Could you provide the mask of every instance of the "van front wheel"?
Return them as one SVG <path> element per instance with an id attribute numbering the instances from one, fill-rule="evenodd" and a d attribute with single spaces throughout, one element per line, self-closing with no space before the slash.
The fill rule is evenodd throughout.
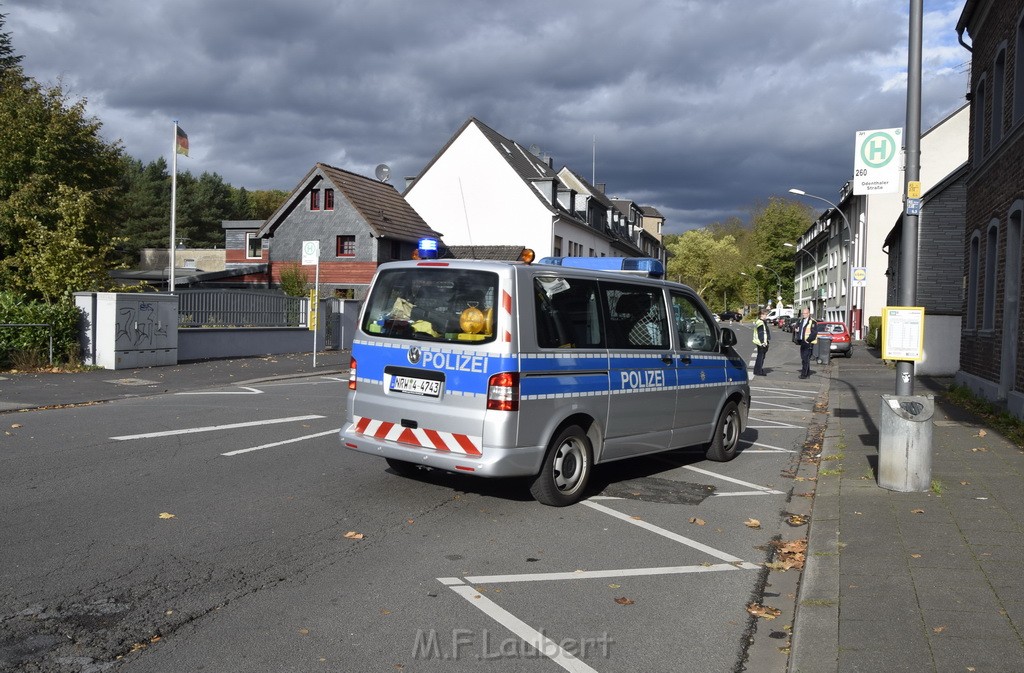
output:
<path id="1" fill-rule="evenodd" d="M 734 401 L 730 401 L 724 407 L 718 420 L 712 440 L 707 449 L 706 456 L 708 460 L 723 462 L 731 460 L 736 456 L 740 433 L 740 417 L 738 407 Z"/>
<path id="2" fill-rule="evenodd" d="M 571 505 L 580 500 L 588 483 L 592 467 L 592 448 L 589 438 L 579 426 L 572 425 L 566 428 L 554 439 L 547 450 L 541 471 L 532 484 L 530 491 L 534 498 L 542 504 L 559 507 Z"/>

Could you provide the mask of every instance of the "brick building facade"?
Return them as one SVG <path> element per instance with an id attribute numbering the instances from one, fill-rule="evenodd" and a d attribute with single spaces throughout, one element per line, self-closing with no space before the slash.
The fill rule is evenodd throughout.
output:
<path id="1" fill-rule="evenodd" d="M 965 290 L 960 363 L 957 380 L 988 399 L 1002 401 L 1013 414 L 1024 419 L 1024 347 L 1021 343 L 1022 311 L 1022 222 L 1024 218 L 1024 0 L 967 0 L 956 27 L 962 44 L 971 51 L 971 100 L 970 167 L 966 183 L 967 198 L 964 249 Z M 964 39 L 965 32 L 970 38 L 970 45 Z"/>

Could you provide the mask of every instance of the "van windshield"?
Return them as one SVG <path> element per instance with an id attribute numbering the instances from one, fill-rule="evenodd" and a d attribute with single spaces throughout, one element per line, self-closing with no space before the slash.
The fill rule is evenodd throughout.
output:
<path id="1" fill-rule="evenodd" d="M 380 272 L 369 297 L 361 328 L 364 333 L 396 338 L 463 343 L 481 343 L 494 341 L 496 303 L 498 279 L 495 273 L 477 270 L 453 269 L 431 267 L 394 269 Z"/>

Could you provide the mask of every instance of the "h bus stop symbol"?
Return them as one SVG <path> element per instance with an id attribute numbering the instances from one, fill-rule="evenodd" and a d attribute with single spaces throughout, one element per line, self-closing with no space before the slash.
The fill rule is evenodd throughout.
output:
<path id="1" fill-rule="evenodd" d="M 878 193 L 896 193 L 900 191 L 899 178 L 900 162 L 896 160 L 901 146 L 902 128 L 862 131 L 856 133 L 854 188 L 854 195 Z"/>

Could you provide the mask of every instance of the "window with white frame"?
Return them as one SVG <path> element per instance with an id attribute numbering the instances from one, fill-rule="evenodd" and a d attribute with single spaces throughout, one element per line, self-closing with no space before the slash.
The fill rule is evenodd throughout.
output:
<path id="1" fill-rule="evenodd" d="M 245 234 L 246 246 L 246 259 L 261 259 L 262 255 L 263 239 L 259 238 L 255 232 L 248 232 Z"/>

